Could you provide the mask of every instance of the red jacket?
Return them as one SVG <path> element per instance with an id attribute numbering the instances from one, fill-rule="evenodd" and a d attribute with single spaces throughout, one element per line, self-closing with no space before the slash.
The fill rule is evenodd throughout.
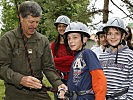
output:
<path id="1" fill-rule="evenodd" d="M 70 70 L 71 65 L 74 59 L 74 54 L 73 56 L 68 54 L 68 53 L 64 44 L 60 44 L 60 46 L 59 46 L 57 54 L 55 54 L 54 49 L 54 42 L 51 43 L 51 48 L 54 60 L 55 66 L 56 69 L 62 72 L 69 72 Z M 63 78 L 68 79 L 68 74 Z"/>

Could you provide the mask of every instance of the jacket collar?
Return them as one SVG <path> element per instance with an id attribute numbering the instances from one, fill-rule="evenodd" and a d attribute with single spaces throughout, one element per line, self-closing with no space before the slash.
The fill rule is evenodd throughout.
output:
<path id="1" fill-rule="evenodd" d="M 38 35 L 41 34 L 36 31 L 29 39 L 32 43 L 33 42 L 37 40 L 40 40 L 42 38 Z M 22 34 L 21 31 L 20 27 L 19 27 L 15 30 L 15 34 L 17 38 L 22 39 L 22 35 L 20 34 Z"/>

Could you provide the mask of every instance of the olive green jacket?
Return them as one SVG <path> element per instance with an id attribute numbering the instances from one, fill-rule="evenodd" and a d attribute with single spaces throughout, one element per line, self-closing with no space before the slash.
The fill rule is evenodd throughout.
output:
<path id="1" fill-rule="evenodd" d="M 23 91 L 23 87 L 19 84 L 22 77 L 31 75 L 31 70 L 30 70 L 27 57 L 25 53 L 25 50 L 22 38 L 19 27 L 18 29 L 13 30 L 6 33 L 0 40 L 0 79 L 2 79 L 5 81 L 5 85 L 6 89 L 5 93 L 7 97 L 14 94 L 9 92 L 15 89 L 21 90 L 22 89 Z M 28 40 L 27 45 L 28 51 L 29 49 L 31 53 L 30 56 L 32 69 L 35 77 L 41 80 L 43 79 L 43 76 L 42 71 L 54 88 L 58 86 L 63 83 L 60 81 L 60 77 L 56 74 L 56 72 L 54 68 L 54 64 L 53 59 L 51 54 L 51 50 L 49 46 L 49 42 L 47 38 L 43 35 L 37 32 L 35 32 Z M 29 100 L 27 99 L 21 99 L 24 100 Z M 20 92 L 19 92 L 20 94 L 22 93 Z M 18 99 L 13 99 L 16 100 Z"/>

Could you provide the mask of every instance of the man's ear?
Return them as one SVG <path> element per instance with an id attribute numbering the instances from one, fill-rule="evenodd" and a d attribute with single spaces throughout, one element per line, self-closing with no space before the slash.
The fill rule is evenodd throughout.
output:
<path id="1" fill-rule="evenodd" d="M 83 43 L 86 43 L 88 40 L 88 38 L 86 37 L 83 38 Z"/>
<path id="2" fill-rule="evenodd" d="M 20 22 L 23 22 L 23 17 L 20 15 L 19 14 Z"/>

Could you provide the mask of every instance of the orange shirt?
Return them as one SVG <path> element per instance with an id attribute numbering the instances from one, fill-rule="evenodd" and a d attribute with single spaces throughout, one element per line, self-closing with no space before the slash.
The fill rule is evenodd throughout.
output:
<path id="1" fill-rule="evenodd" d="M 99 70 L 101 69 L 97 70 L 94 70 L 90 72 L 92 76 L 92 87 L 95 94 L 95 100 L 105 100 L 106 96 L 107 83 L 106 78 L 104 74 L 103 70 Z"/>

